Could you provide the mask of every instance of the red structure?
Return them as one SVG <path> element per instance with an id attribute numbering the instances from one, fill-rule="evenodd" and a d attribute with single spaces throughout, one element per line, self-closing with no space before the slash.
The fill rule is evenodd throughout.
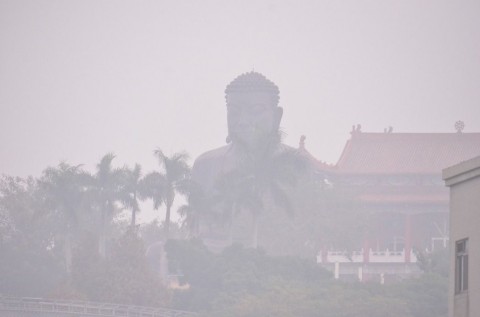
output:
<path id="1" fill-rule="evenodd" d="M 370 229 L 366 232 L 364 241 L 359 243 L 357 251 L 347 257 L 341 250 L 328 250 L 323 256 L 319 256 L 318 261 L 335 272 L 336 276 L 357 276 L 361 279 L 372 278 L 378 279 L 382 282 L 387 278 L 396 278 L 417 273 L 416 251 L 429 252 L 448 246 L 448 215 L 449 193 L 442 180 L 441 173 L 443 169 L 476 156 L 480 155 L 480 133 L 462 133 L 463 127 L 458 127 L 456 133 L 393 133 L 391 129 L 381 133 L 363 133 L 359 126 L 353 128 L 341 156 L 336 165 L 329 166 L 317 161 L 317 168 L 326 174 L 331 183 L 348 188 L 361 203 L 358 211 L 369 215 Z"/>

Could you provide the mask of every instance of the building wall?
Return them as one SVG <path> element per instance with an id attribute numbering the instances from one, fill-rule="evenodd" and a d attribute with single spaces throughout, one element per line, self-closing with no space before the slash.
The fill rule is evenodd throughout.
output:
<path id="1" fill-rule="evenodd" d="M 444 170 L 443 175 L 446 185 L 450 187 L 450 265 L 449 300 L 449 317 L 475 317 L 480 316 L 480 156 L 473 159 L 448 168 Z M 468 290 L 455 294 L 456 241 L 468 238 Z"/>

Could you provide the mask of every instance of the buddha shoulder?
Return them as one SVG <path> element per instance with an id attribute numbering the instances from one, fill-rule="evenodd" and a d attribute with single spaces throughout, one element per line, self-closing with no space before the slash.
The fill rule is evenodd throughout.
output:
<path id="1" fill-rule="evenodd" d="M 227 146 L 223 146 L 206 152 L 197 157 L 194 163 L 194 166 L 199 164 L 203 164 L 211 162 L 215 162 L 219 160 L 221 160 L 228 154 L 230 150 L 230 146 L 228 144 Z"/>
<path id="2" fill-rule="evenodd" d="M 226 145 L 206 152 L 197 157 L 193 165 L 193 173 L 194 173 L 200 170 L 211 169 L 217 169 L 222 165 L 225 160 L 225 158 L 229 156 L 230 150 L 230 145 Z"/>

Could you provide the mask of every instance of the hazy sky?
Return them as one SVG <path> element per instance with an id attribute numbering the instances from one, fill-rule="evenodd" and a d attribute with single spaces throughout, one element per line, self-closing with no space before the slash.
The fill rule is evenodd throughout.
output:
<path id="1" fill-rule="evenodd" d="M 455 120 L 465 120 L 465 132 L 480 132 L 480 1 L 411 0 L 393 1 L 298 1 L 179 1 L 88 1 L 0 0 L 0 174 L 39 176 L 44 168 L 64 160 L 72 164 L 84 164 L 90 171 L 106 152 L 115 152 L 115 165 L 140 163 L 146 172 L 158 167 L 152 153 L 158 146 L 167 153 L 185 150 L 194 158 L 206 150 L 225 144 L 226 130 L 224 91 L 227 84 L 238 75 L 253 69 L 264 74 L 280 87 L 280 104 L 284 109 L 282 126 L 287 135 L 285 142 L 296 147 L 301 134 L 306 134 L 306 148 L 317 158 L 334 164 L 338 159 L 353 124 L 361 123 L 363 131 L 378 132 L 391 125 L 395 132 L 453 132 Z"/>

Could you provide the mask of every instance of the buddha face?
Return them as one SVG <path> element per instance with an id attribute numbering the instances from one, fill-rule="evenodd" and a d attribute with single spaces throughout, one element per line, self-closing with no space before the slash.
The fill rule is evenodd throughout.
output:
<path id="1" fill-rule="evenodd" d="M 271 94 L 264 92 L 237 92 L 227 95 L 227 119 L 229 135 L 232 142 L 240 144 L 252 150 L 261 143 L 267 137 L 278 131 L 279 126 L 283 111 L 281 107 L 277 107 Z"/>

